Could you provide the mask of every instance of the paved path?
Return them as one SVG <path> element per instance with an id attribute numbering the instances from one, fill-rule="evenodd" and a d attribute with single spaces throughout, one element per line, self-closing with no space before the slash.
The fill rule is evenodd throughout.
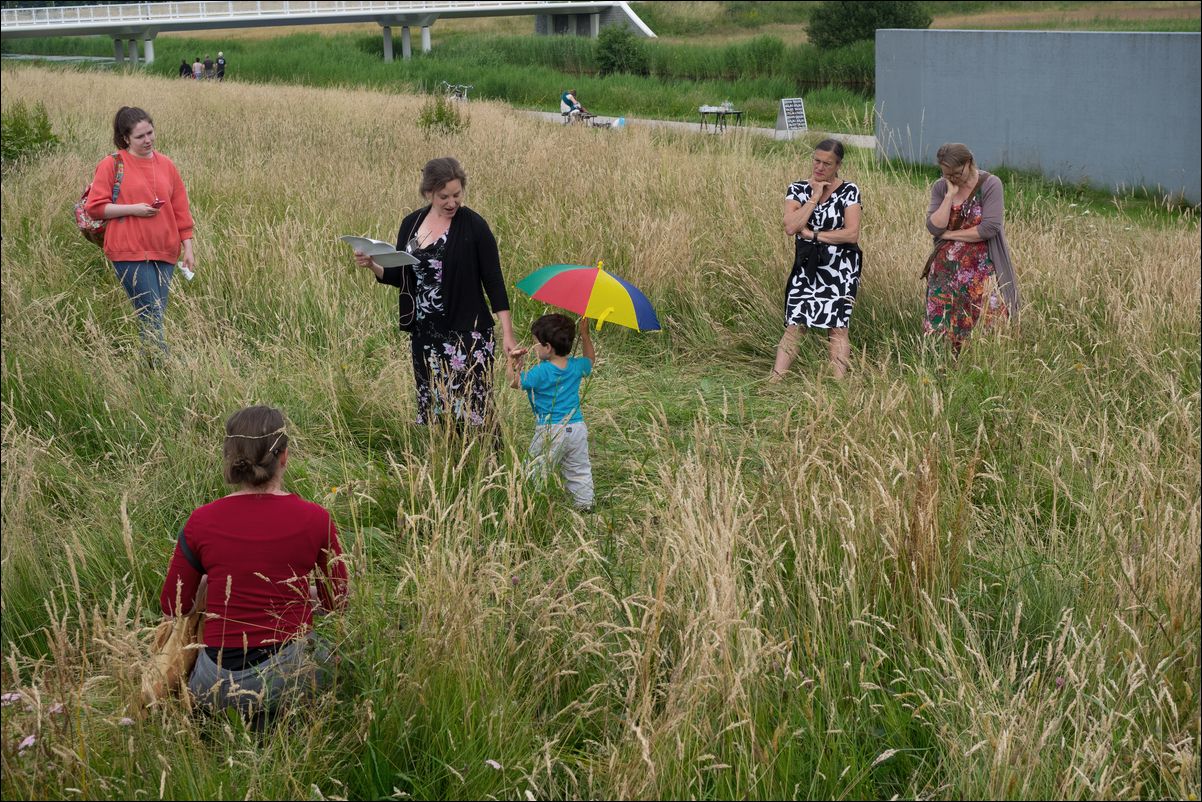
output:
<path id="1" fill-rule="evenodd" d="M 704 132 L 701 131 L 699 123 L 626 117 L 626 125 L 632 127 L 661 127 L 694 133 L 720 134 L 711 128 Z M 805 133 L 820 136 L 829 136 L 837 138 L 846 145 L 862 148 L 876 149 L 876 140 L 874 136 L 839 133 L 828 134 L 811 130 Z M 775 129 L 746 126 L 732 126 L 727 127 L 727 131 L 740 131 L 762 136 L 775 137 L 776 133 Z M 523 110 L 519 112 L 540 119 L 562 125 L 562 116 L 558 113 Z M 614 119 L 610 117 L 597 118 L 607 121 Z"/>

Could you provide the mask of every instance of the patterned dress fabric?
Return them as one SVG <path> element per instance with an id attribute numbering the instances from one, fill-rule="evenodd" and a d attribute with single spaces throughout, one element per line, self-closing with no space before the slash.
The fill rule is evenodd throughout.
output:
<path id="1" fill-rule="evenodd" d="M 924 333 L 945 336 L 958 350 L 977 327 L 987 329 L 1007 319 L 1009 315 L 1006 303 L 998 287 L 994 266 L 989 256 L 987 242 L 967 242 L 945 241 L 939 245 L 928 276 Z M 946 231 L 961 230 L 978 226 L 982 220 L 981 194 L 979 190 L 960 206 L 952 206 Z"/>
<path id="2" fill-rule="evenodd" d="M 821 243 L 814 246 L 798 237 L 795 260 L 786 288 L 785 324 L 824 329 L 848 327 L 861 276 L 862 256 L 859 247 L 853 244 L 835 245 Z M 847 207 L 861 204 L 859 188 L 851 182 L 844 182 L 822 203 L 813 210 L 808 225 L 814 231 L 833 231 L 844 227 Z M 804 204 L 811 198 L 812 190 L 809 181 L 799 181 L 790 185 L 785 198 Z M 818 248 L 817 258 L 807 258 L 811 248 Z"/>
<path id="3" fill-rule="evenodd" d="M 457 422 L 477 426 L 484 425 L 490 409 L 492 373 L 495 345 L 493 327 L 465 332 L 447 330 L 444 318 L 445 307 L 442 295 L 443 259 L 447 240 L 446 235 L 424 247 L 410 246 L 408 251 L 420 261 L 414 268 L 417 279 L 415 293 L 416 318 L 411 340 L 412 363 L 417 387 L 417 424 L 429 424 L 444 415 L 449 415 Z"/>

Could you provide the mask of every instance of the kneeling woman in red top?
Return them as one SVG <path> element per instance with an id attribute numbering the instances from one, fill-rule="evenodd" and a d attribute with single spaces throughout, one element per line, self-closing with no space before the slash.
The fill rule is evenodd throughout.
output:
<path id="1" fill-rule="evenodd" d="M 227 420 L 224 447 L 225 480 L 241 489 L 194 510 L 180 532 L 161 595 L 162 610 L 169 616 L 208 604 L 202 649 L 188 684 L 191 691 L 202 702 L 220 708 L 234 706 L 246 712 L 272 712 L 289 696 L 319 686 L 328 677 L 322 666 L 329 661 L 329 649 L 310 631 L 317 600 L 328 611 L 345 604 L 348 577 L 335 526 L 327 510 L 282 489 L 282 478 L 288 459 L 288 438 L 283 413 L 270 407 L 256 406 L 238 411 Z M 311 591 L 310 579 L 316 568 L 316 588 Z"/>

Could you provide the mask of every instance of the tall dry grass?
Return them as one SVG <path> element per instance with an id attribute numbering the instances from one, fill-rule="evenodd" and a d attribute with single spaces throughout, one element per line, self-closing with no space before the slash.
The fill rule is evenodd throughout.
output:
<path id="1" fill-rule="evenodd" d="M 842 385 L 823 378 L 824 346 L 807 340 L 795 374 L 781 387 L 765 387 L 790 251 L 779 225 L 783 189 L 805 169 L 805 144 L 543 126 L 491 105 L 471 103 L 471 128 L 451 140 L 427 141 L 413 123 L 423 100 L 361 91 L 203 84 L 4 67 L 3 102 L 43 100 L 65 147 L 4 177 L 3 212 L 3 691 L 4 797 L 691 797 L 1188 798 L 1199 794 L 1199 219 L 1083 214 L 1045 197 L 1011 197 L 1008 231 L 1028 305 L 1021 335 L 977 341 L 957 363 L 918 335 L 926 191 L 913 176 L 853 152 L 843 168 L 864 194 L 866 275 L 853 327 L 854 374 Z M 495 227 L 509 284 L 544 263 L 604 261 L 654 299 L 666 330 L 654 336 L 604 328 L 586 403 L 601 511 L 585 518 L 521 481 L 520 454 L 532 426 L 523 398 L 498 388 L 508 452 L 500 460 L 416 429 L 406 342 L 395 332 L 395 298 L 354 267 L 337 234 L 389 237 L 415 197 L 420 164 L 450 152 L 469 169 L 468 202 Z M 288 486 L 332 509 L 355 568 L 350 610 L 319 625 L 344 657 L 336 688 L 259 739 L 234 719 L 195 719 L 177 705 L 136 717 L 128 706 L 174 532 L 192 508 L 222 493 L 217 449 L 223 418 L 248 402 L 282 406 L 296 429 Z M 188 185 L 197 222 L 197 280 L 174 285 L 167 325 L 172 360 L 157 374 L 141 369 L 129 304 L 97 252 L 74 232 L 68 209 L 108 144 L 112 111 L 128 102 L 147 108 Z M 541 308 L 513 290 L 515 318 L 523 331 Z"/>

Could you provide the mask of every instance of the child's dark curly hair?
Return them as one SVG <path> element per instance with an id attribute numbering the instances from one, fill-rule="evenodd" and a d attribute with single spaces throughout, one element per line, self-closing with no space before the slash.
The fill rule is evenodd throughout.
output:
<path id="1" fill-rule="evenodd" d="M 576 332 L 576 326 L 568 317 L 562 314 L 547 314 L 536 320 L 531 327 L 531 333 L 538 342 L 549 345 L 557 356 L 569 356 L 574 343 Z"/>

